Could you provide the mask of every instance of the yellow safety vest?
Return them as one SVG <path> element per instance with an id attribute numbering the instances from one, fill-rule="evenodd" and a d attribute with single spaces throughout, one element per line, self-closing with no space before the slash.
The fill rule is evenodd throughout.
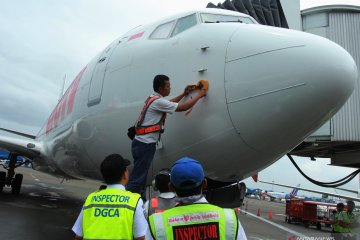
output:
<path id="1" fill-rule="evenodd" d="M 350 223 L 351 224 L 355 222 L 355 216 L 353 212 L 351 216 L 348 215 L 350 214 L 346 211 L 342 211 L 341 213 L 343 218 L 343 221 L 347 223 Z M 342 226 L 342 232 L 345 233 L 349 233 L 353 232 L 353 229 L 351 228 L 343 228 Z"/>
<path id="2" fill-rule="evenodd" d="M 342 227 L 337 223 L 333 224 L 332 223 L 332 228 L 334 232 L 339 232 L 337 233 L 343 232 L 343 227 Z M 336 212 L 334 216 L 334 220 L 338 220 L 339 218 L 340 212 Z"/>
<path id="3" fill-rule="evenodd" d="M 181 240 L 204 239 L 202 240 L 211 239 L 222 239 L 220 240 L 236 239 L 238 230 L 238 220 L 234 210 L 232 209 L 225 209 L 206 203 L 198 203 L 194 204 L 177 206 L 160 213 L 155 213 L 149 217 L 150 227 L 151 232 L 154 239 L 168 239 Z"/>
<path id="4" fill-rule="evenodd" d="M 101 190 L 90 194 L 86 200 L 83 209 L 83 219 L 82 223 L 83 239 L 133 239 L 133 229 L 134 215 L 137 204 L 140 198 L 140 195 L 129 191 L 112 188 Z"/>

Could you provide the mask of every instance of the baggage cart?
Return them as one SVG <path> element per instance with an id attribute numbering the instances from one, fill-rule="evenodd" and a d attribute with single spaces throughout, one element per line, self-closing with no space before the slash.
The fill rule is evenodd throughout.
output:
<path id="1" fill-rule="evenodd" d="M 336 204 L 320 202 L 310 201 L 305 201 L 301 199 L 290 199 L 292 200 L 287 200 L 286 205 L 286 214 L 285 221 L 289 223 L 296 222 L 302 223 L 306 227 L 312 226 L 316 226 L 317 229 L 321 229 L 323 223 L 326 227 L 330 227 L 330 221 L 332 220 L 334 211 L 336 211 Z"/>

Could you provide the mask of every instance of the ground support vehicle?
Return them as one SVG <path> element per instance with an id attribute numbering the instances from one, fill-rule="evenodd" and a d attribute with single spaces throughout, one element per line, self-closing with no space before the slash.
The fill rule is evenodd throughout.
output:
<path id="1" fill-rule="evenodd" d="M 289 223 L 296 222 L 303 223 L 305 227 L 314 226 L 318 229 L 321 229 L 323 223 L 326 227 L 330 227 L 330 222 L 333 218 L 333 215 L 336 210 L 336 204 L 319 202 L 311 201 L 306 201 L 299 199 L 290 199 L 292 200 L 287 200 L 286 205 L 286 214 L 285 221 Z"/>

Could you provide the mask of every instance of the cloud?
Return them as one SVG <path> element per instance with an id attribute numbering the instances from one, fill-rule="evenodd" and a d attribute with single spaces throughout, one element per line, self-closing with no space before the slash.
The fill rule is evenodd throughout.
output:
<path id="1" fill-rule="evenodd" d="M 202 0 L 195 3 L 189 0 L 181 1 L 124 1 L 110 0 L 106 1 L 88 0 L 52 2 L 42 0 L 33 2 L 25 1 L 20 3 L 15 1 L 2 2 L 2 13 L 0 17 L 0 31 L 1 35 L 0 42 L 0 82 L 3 99 L 0 103 L 0 124 L 4 127 L 10 122 L 27 125 L 30 129 L 35 126 L 40 128 L 57 103 L 64 75 L 67 74 L 66 87 L 70 84 L 81 69 L 94 57 L 116 38 L 122 34 L 135 27 L 184 8 L 189 9 L 193 7 L 205 7 L 208 2 Z"/>

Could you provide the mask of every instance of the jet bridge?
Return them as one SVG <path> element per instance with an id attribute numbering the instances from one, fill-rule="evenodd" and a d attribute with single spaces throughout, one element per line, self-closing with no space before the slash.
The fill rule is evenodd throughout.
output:
<path id="1" fill-rule="evenodd" d="M 327 158 L 331 158 L 331 165 L 360 168 L 360 95 L 360 79 L 358 75 L 358 80 L 355 84 L 355 89 L 352 95 L 339 112 L 319 129 L 306 139 L 290 153 L 299 156 L 309 157 L 314 161 L 316 157 Z M 344 5 L 330 5 L 311 8 L 302 11 L 302 22 L 304 31 L 328 38 L 345 48 L 353 56 L 358 68 L 358 72 L 360 72 L 360 49 L 358 43 L 360 40 L 360 6 Z"/>

